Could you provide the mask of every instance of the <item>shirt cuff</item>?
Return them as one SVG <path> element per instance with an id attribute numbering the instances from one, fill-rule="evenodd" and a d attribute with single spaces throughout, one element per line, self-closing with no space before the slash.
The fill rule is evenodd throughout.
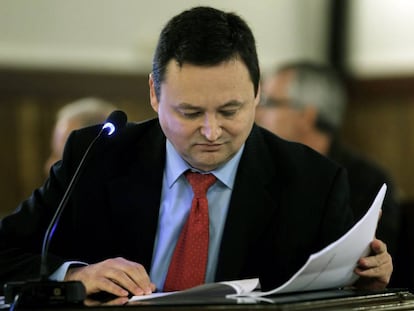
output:
<path id="1" fill-rule="evenodd" d="M 72 265 L 87 266 L 88 264 L 83 262 L 77 261 L 68 261 L 63 264 L 57 269 L 49 276 L 49 279 L 55 281 L 63 281 L 66 275 L 67 271 Z"/>

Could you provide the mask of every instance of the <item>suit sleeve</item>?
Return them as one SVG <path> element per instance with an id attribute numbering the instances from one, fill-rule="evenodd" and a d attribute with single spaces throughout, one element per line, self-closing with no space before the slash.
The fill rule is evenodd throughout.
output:
<path id="1" fill-rule="evenodd" d="M 285 200 L 280 203 L 281 208 L 274 217 L 276 224 L 269 227 L 264 239 L 267 242 L 262 244 L 263 254 L 261 258 L 261 268 L 260 277 L 263 290 L 269 290 L 282 284 L 301 268 L 311 254 L 320 250 L 339 238 L 349 230 L 353 223 L 352 212 L 348 205 L 348 188 L 345 170 L 338 167 L 334 174 L 328 179 L 326 175 L 323 180 L 331 180 L 323 185 L 309 185 L 310 191 L 301 192 L 301 191 L 292 192 Z"/>
<path id="2" fill-rule="evenodd" d="M 346 170 L 343 167 L 339 168 L 332 184 L 331 189 L 327 197 L 327 204 L 325 204 L 325 211 L 322 223 L 320 237 L 321 245 L 318 247 L 322 248 L 336 240 L 346 233 L 351 228 L 354 223 L 354 217 L 351 209 L 349 205 L 349 188 Z"/>
<path id="3" fill-rule="evenodd" d="M 11 281 L 17 281 L 34 279 L 39 278 L 41 253 L 44 236 L 51 220 L 67 186 L 73 171 L 73 167 L 65 167 L 62 163 L 77 163 L 77 161 L 72 161 L 69 151 L 65 151 L 64 160 L 58 162 L 52 167 L 49 177 L 46 181 L 43 186 L 35 190 L 29 198 L 21 203 L 14 212 L 0 220 L 0 290 L 3 290 L 3 284 Z M 51 273 L 65 261 L 61 258 L 50 253 L 47 259 L 49 269 Z M 71 145 L 70 141 L 74 139 L 69 138 L 67 145 Z M 72 148 L 67 146 L 65 150 L 69 150 Z"/>

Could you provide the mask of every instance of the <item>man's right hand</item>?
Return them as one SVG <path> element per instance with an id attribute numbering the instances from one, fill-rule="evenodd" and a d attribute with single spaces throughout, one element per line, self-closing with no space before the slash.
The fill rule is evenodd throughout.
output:
<path id="1" fill-rule="evenodd" d="M 155 284 L 152 283 L 145 269 L 141 264 L 127 260 L 121 257 L 110 259 L 91 265 L 80 267 L 69 268 L 65 277 L 65 281 L 81 281 L 84 285 L 86 289 L 86 294 L 89 295 L 103 291 L 120 297 L 126 297 L 130 294 L 138 296 L 141 295 L 151 294 L 156 288 Z"/>

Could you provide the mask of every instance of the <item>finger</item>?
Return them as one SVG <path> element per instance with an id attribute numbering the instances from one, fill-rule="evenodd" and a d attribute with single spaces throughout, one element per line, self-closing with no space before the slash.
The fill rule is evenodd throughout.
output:
<path id="1" fill-rule="evenodd" d="M 130 275 L 129 275 L 125 272 L 121 270 L 117 270 L 114 269 L 110 270 L 106 273 L 106 278 L 107 278 L 114 284 L 119 287 L 124 289 L 133 295 L 141 295 L 145 294 L 145 291 L 138 285 L 133 280 Z"/>
<path id="2" fill-rule="evenodd" d="M 362 258 L 358 261 L 358 267 L 360 268 L 367 269 L 389 264 L 392 266 L 392 259 L 391 255 L 387 252 L 386 251 L 382 252 L 382 251 L 377 254 L 373 256 L 364 257 Z"/>
<path id="3" fill-rule="evenodd" d="M 129 277 L 131 282 L 141 290 L 144 292 L 141 294 L 150 294 L 155 290 L 155 286 L 150 280 L 149 276 L 146 271 L 144 267 L 140 264 L 136 263 L 133 263 L 125 267 L 125 271 L 128 276 Z"/>
<path id="4" fill-rule="evenodd" d="M 386 264 L 391 261 L 390 255 L 387 253 L 382 253 L 378 255 L 361 258 L 358 262 L 357 267 L 363 269 L 369 269 L 377 267 L 379 267 Z"/>
<path id="5" fill-rule="evenodd" d="M 372 277 L 377 277 L 382 275 L 387 268 L 384 266 L 379 267 L 377 266 L 378 267 L 367 268 L 369 269 L 358 267 L 355 268 L 355 274 L 356 272 L 359 276 Z"/>
<path id="6" fill-rule="evenodd" d="M 149 276 L 146 271 L 144 267 L 140 264 L 135 262 L 129 261 L 123 258 L 116 258 L 107 261 L 105 265 L 112 266 L 107 271 L 106 277 L 113 280 L 113 281 L 129 291 L 131 294 L 136 295 L 151 294 L 155 287 L 155 286 L 150 280 Z"/>
<path id="7" fill-rule="evenodd" d="M 387 246 L 384 242 L 380 240 L 375 238 L 371 243 L 370 246 L 372 251 L 376 254 L 384 253 L 387 252 Z"/>
<path id="8" fill-rule="evenodd" d="M 128 289 L 121 285 L 119 282 L 108 277 L 103 277 L 96 280 L 95 288 L 99 289 L 95 292 L 103 291 L 120 297 L 128 297 L 129 293 Z"/>
<path id="9" fill-rule="evenodd" d="M 389 283 L 390 279 L 390 274 L 385 272 L 374 271 L 370 269 L 371 270 L 356 271 L 355 273 L 362 278 L 360 279 L 365 281 L 364 282 L 368 284 L 369 283 L 373 284 L 377 283 L 378 284 L 382 284 L 385 286 Z"/>
<path id="10" fill-rule="evenodd" d="M 377 266 L 369 268 L 363 267 L 356 267 L 354 271 L 356 274 L 362 277 L 374 278 L 383 283 L 388 283 L 390 279 L 393 269 L 392 260 L 386 260 L 381 264 Z"/>
<path id="11" fill-rule="evenodd" d="M 370 246 L 373 253 L 369 256 L 363 257 L 358 260 L 358 266 L 362 268 L 369 268 L 373 267 L 378 266 L 392 260 L 391 257 L 387 251 L 387 247 L 385 243 L 384 244 L 381 240 L 375 239 L 371 242 Z"/>

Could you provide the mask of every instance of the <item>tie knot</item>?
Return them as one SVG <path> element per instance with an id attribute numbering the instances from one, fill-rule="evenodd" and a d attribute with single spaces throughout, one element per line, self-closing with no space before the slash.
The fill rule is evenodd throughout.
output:
<path id="1" fill-rule="evenodd" d="M 194 193 L 194 197 L 200 198 L 201 197 L 206 197 L 207 190 L 208 190 L 210 186 L 214 184 L 216 180 L 216 177 L 212 174 L 201 174 L 196 172 L 186 171 L 185 176 L 192 187 Z"/>

